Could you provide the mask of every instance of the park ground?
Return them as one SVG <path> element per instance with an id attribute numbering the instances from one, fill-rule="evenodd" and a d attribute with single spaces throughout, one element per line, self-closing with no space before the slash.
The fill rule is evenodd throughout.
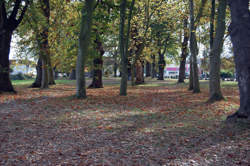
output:
<path id="1" fill-rule="evenodd" d="M 208 96 L 208 85 L 206 81 L 201 82 L 201 94 L 194 94 L 187 90 L 187 84 L 176 84 L 176 80 L 157 81 L 148 79 L 146 84 L 128 88 L 128 96 L 124 97 L 119 96 L 119 79 L 104 79 L 104 89 L 87 89 L 88 98 L 84 100 L 75 99 L 74 95 L 76 90 L 74 81 L 58 80 L 57 84 L 45 90 L 27 88 L 32 81 L 14 81 L 17 94 L 0 94 L 0 165 L 87 165 L 124 166 L 171 165 L 188 166 L 195 165 L 228 166 L 239 165 L 250 166 L 250 125 L 246 123 L 225 123 L 226 117 L 236 111 L 239 106 L 239 95 L 236 83 L 230 82 L 223 82 L 222 88 L 225 100 L 211 104 L 206 103 Z"/>

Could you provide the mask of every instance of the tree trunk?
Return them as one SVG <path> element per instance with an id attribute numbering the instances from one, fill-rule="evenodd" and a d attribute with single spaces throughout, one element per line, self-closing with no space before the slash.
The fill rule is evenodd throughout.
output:
<path id="1" fill-rule="evenodd" d="M 72 70 L 69 77 L 70 80 L 76 80 L 76 69 L 72 69 Z"/>
<path id="2" fill-rule="evenodd" d="M 102 75 L 102 71 L 103 61 L 101 57 L 97 58 L 95 58 L 93 62 L 94 64 L 93 77 L 92 82 L 89 86 L 88 88 L 103 88 Z"/>
<path id="3" fill-rule="evenodd" d="M 140 85 L 138 84 L 142 84 L 144 82 L 143 73 L 143 67 L 142 62 L 138 60 L 136 63 L 136 67 L 135 65 L 136 69 L 136 80 L 135 84 Z"/>
<path id="4" fill-rule="evenodd" d="M 147 60 L 146 62 L 146 77 L 150 77 L 151 75 L 151 65 Z"/>
<path id="5" fill-rule="evenodd" d="M 152 58 L 153 62 L 152 63 L 151 73 L 151 77 L 154 78 L 156 77 L 156 67 L 155 63 L 156 65 L 155 55 L 153 55 Z"/>
<path id="6" fill-rule="evenodd" d="M 77 59 L 76 72 L 76 76 L 77 82 L 76 80 L 77 87 L 76 94 L 77 98 L 86 98 L 86 90 L 85 71 L 85 65 L 86 59 L 88 55 L 88 51 L 90 42 L 91 30 L 92 22 L 93 8 L 95 1 L 96 0 L 86 0 L 85 3 L 85 5 L 82 10 L 82 15 L 80 31 L 79 42 L 79 49 Z"/>
<path id="7" fill-rule="evenodd" d="M 218 9 L 218 13 L 216 29 L 216 33 L 212 49 L 210 53 L 210 74 L 209 89 L 210 97 L 208 101 L 211 102 L 222 100 L 224 99 L 224 98 L 221 91 L 220 82 L 220 68 L 221 62 L 220 55 L 222 51 L 224 40 L 223 40 L 225 32 L 225 18 L 226 14 L 227 0 L 220 0 L 219 3 Z"/>
<path id="8" fill-rule="evenodd" d="M 35 81 L 30 87 L 33 88 L 40 88 L 41 87 L 42 75 L 42 61 L 40 57 L 39 58 L 37 62 L 36 69 L 36 73 L 37 73 Z"/>
<path id="9" fill-rule="evenodd" d="M 3 33 L 2 34 L 0 30 L 0 92 L 15 92 L 15 91 L 11 83 L 11 81 L 9 75 L 10 71 L 9 62 L 9 58 L 10 46 L 12 34 L 14 32 L 10 31 L 4 30 L 5 32 Z"/>
<path id="10" fill-rule="evenodd" d="M 195 25 L 194 18 L 194 11 L 193 0 L 189 0 L 190 4 L 190 47 L 192 63 L 193 75 L 193 93 L 198 93 L 200 92 L 199 79 L 198 68 L 197 61 L 198 49 L 196 37 L 196 29 L 194 23 Z"/>
<path id="11" fill-rule="evenodd" d="M 159 51 L 159 55 L 158 68 L 159 66 L 158 80 L 164 80 L 164 71 L 165 65 L 164 54 L 161 54 Z"/>
<path id="12" fill-rule="evenodd" d="M 249 57 L 250 49 L 250 19 L 249 4 L 249 0 L 229 0 L 229 4 L 231 13 L 231 24 L 229 28 L 229 30 L 231 38 L 233 44 L 234 58 L 236 66 L 236 72 L 237 76 L 240 95 L 240 107 L 238 111 L 232 115 L 227 118 L 229 119 L 244 118 L 248 119 L 249 122 L 250 120 L 250 55 Z"/>
<path id="13" fill-rule="evenodd" d="M 184 83 L 185 78 L 186 74 L 186 59 L 188 55 L 188 41 L 189 37 L 188 24 L 188 19 L 186 19 L 188 18 L 184 19 L 184 38 L 182 44 L 182 52 L 181 57 L 179 70 L 179 74 L 178 83 Z"/>
<path id="14" fill-rule="evenodd" d="M 49 85 L 55 85 L 56 84 L 55 81 L 54 73 L 51 62 L 51 57 L 50 52 L 49 50 L 48 61 L 48 70 L 49 76 L 48 74 L 49 79 L 48 77 L 49 81 Z"/>
<path id="15" fill-rule="evenodd" d="M 190 67 L 189 71 L 190 69 L 189 80 L 189 86 L 188 90 L 191 90 L 189 91 L 193 90 L 193 66 L 192 59 L 190 56 L 190 65 L 189 69 Z"/>
<path id="16" fill-rule="evenodd" d="M 97 31 L 97 36 L 95 41 L 96 45 L 96 49 L 99 53 L 98 57 L 96 57 L 93 61 L 94 66 L 93 75 L 92 83 L 90 84 L 88 88 L 103 88 L 102 75 L 103 64 L 103 60 L 102 58 L 105 52 L 103 47 L 102 43 L 99 38 L 98 32 Z"/>
<path id="17" fill-rule="evenodd" d="M 114 71 L 114 77 L 117 77 L 117 73 L 118 65 L 115 61 L 113 69 Z"/>
<path id="18" fill-rule="evenodd" d="M 215 0 L 211 0 L 211 8 L 210 23 L 210 50 L 211 50 L 213 46 L 214 34 L 214 25 L 215 11 Z"/>

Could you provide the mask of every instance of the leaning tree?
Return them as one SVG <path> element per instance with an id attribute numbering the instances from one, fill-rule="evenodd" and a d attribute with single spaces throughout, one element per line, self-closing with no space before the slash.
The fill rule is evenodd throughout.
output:
<path id="1" fill-rule="evenodd" d="M 27 9 L 29 2 L 28 0 L 21 0 L 9 1 L 1 0 L 0 3 L 0 91 L 7 92 L 15 92 L 15 91 L 11 83 L 9 75 L 10 69 L 9 64 L 9 57 L 11 40 L 13 35 L 14 30 L 16 29 L 21 22 Z"/>
<path id="2" fill-rule="evenodd" d="M 250 39 L 250 17 L 249 4 L 249 0 L 229 0 L 229 4 L 231 13 L 231 25 L 229 26 L 229 30 L 233 47 L 234 57 L 236 68 L 236 72 L 238 83 L 240 95 L 240 107 L 238 111 L 232 115 L 228 117 L 228 119 L 245 118 L 250 120 Z"/>

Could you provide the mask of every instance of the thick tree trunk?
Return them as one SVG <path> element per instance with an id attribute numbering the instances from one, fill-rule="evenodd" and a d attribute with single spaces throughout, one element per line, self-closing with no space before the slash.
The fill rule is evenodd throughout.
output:
<path id="1" fill-rule="evenodd" d="M 10 72 L 9 59 L 10 46 L 12 34 L 13 33 L 12 31 L 2 30 L 6 32 L 1 33 L 1 31 L 0 32 L 0 92 L 15 92 L 15 91 L 11 83 L 9 75 Z M 0 29 L 1 30 L 1 26 Z"/>
<path id="2" fill-rule="evenodd" d="M 48 70 L 49 76 L 48 74 L 49 79 L 48 77 L 49 81 L 49 85 L 55 85 L 56 84 L 55 81 L 54 73 L 51 62 L 50 52 L 49 50 L 48 61 Z"/>
<path id="3" fill-rule="evenodd" d="M 161 54 L 159 51 L 159 55 L 158 68 L 159 66 L 158 80 L 164 80 L 164 71 L 165 65 L 164 54 Z"/>
<path id="4" fill-rule="evenodd" d="M 93 61 L 94 68 L 93 73 L 93 77 L 92 82 L 89 86 L 88 88 L 103 88 L 102 75 L 103 63 L 103 59 L 102 59 L 105 52 L 101 41 L 99 39 L 98 33 L 95 41 L 96 45 L 96 48 L 99 53 L 98 57 L 96 57 Z"/>
<path id="5" fill-rule="evenodd" d="M 30 87 L 33 88 L 40 88 L 41 87 L 42 77 L 42 61 L 40 57 L 39 58 L 37 62 L 36 69 L 36 73 L 37 73 L 35 81 Z"/>
<path id="6" fill-rule="evenodd" d="M 194 11 L 193 0 L 189 0 L 190 4 L 190 47 L 192 63 L 193 75 L 193 93 L 199 93 L 200 91 L 199 79 L 198 68 L 197 61 L 198 49 L 196 37 L 196 29 L 194 23 L 195 25 L 194 18 Z"/>
<path id="7" fill-rule="evenodd" d="M 88 55 L 88 51 L 90 42 L 90 38 L 92 22 L 93 8 L 95 1 L 96 0 L 86 0 L 85 3 L 85 5 L 82 10 L 82 15 L 80 31 L 79 42 L 79 48 L 77 60 L 76 71 L 76 76 L 77 82 L 76 80 L 77 87 L 76 94 L 77 98 L 86 98 L 86 88 L 85 71 L 84 73 L 86 59 Z"/>
<path id="8" fill-rule="evenodd" d="M 103 61 L 101 57 L 99 58 L 95 58 L 93 62 L 94 64 L 93 77 L 92 82 L 89 86 L 88 88 L 103 88 L 102 75 L 102 71 Z"/>
<path id="9" fill-rule="evenodd" d="M 69 77 L 70 80 L 76 80 L 76 69 L 72 69 L 72 70 Z"/>
<path id="10" fill-rule="evenodd" d="M 150 77 L 151 75 L 151 65 L 147 60 L 146 62 L 146 77 Z"/>
<path id="11" fill-rule="evenodd" d="M 182 44 L 182 52 L 181 57 L 179 70 L 179 74 L 178 83 L 184 83 L 186 71 L 186 59 L 188 55 L 188 43 L 189 35 L 188 26 L 188 22 L 187 17 L 184 21 L 184 38 Z"/>
<path id="12" fill-rule="evenodd" d="M 211 8 L 210 23 L 210 50 L 211 50 L 213 46 L 214 34 L 214 25 L 215 11 L 215 0 L 211 0 Z"/>
<path id="13" fill-rule="evenodd" d="M 212 49 L 210 53 L 210 76 L 209 87 L 210 97 L 208 101 L 211 102 L 222 100 L 224 99 L 224 98 L 221 91 L 220 82 L 220 68 L 221 62 L 220 55 L 222 51 L 224 40 L 223 40 L 225 32 L 225 18 L 226 14 L 227 0 L 220 0 L 219 3 L 218 10 L 218 14 L 216 26 L 216 36 L 215 36 Z"/>
<path id="14" fill-rule="evenodd" d="M 231 19 L 232 21 L 229 30 L 231 38 L 233 44 L 234 56 L 236 67 L 236 72 L 237 76 L 240 95 L 240 107 L 238 111 L 234 114 L 228 117 L 228 119 L 244 118 L 248 119 L 249 122 L 250 120 L 250 55 L 249 57 L 250 49 L 250 19 L 249 4 L 249 0 L 229 0 L 229 4 L 231 13 Z"/>
<path id="15" fill-rule="evenodd" d="M 140 84 L 144 83 L 143 71 L 143 67 L 142 62 L 138 60 L 136 63 L 136 80 L 135 84 L 139 85 Z"/>

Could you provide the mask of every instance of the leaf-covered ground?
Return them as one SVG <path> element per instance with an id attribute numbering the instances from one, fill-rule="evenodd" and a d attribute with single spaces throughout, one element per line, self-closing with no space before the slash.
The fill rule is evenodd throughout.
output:
<path id="1" fill-rule="evenodd" d="M 207 86 L 205 82 L 202 86 L 202 94 L 193 94 L 187 90 L 186 85 L 178 85 L 170 81 L 154 82 L 141 86 L 129 87 L 127 98 L 119 96 L 119 87 L 114 80 L 105 80 L 106 86 L 102 89 L 89 89 L 87 100 L 79 100 L 74 98 L 75 86 L 71 83 L 54 85 L 49 90 L 31 89 L 21 86 L 16 87 L 18 94 L 1 94 L 0 99 L 0 165 L 97 165 L 134 166 L 178 165 L 182 166 L 199 165 L 224 166 L 239 165 L 250 166 L 250 124 L 230 124 L 224 122 L 226 116 L 234 112 L 239 105 L 239 97 L 237 87 L 230 85 L 223 86 L 223 93 L 227 100 L 211 104 L 205 103 L 208 97 Z"/>

